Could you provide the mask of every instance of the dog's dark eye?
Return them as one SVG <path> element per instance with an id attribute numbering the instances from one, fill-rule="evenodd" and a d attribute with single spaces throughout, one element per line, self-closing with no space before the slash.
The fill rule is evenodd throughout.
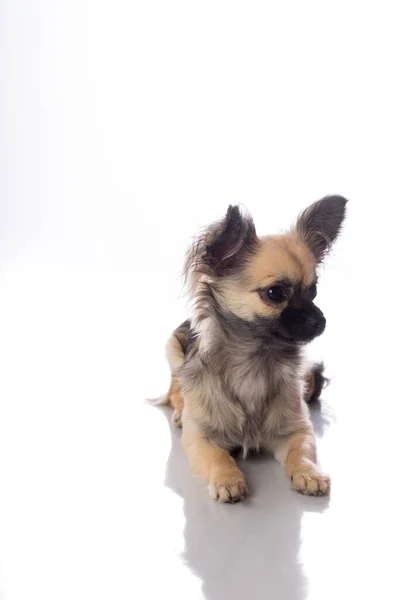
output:
<path id="1" fill-rule="evenodd" d="M 264 293 L 266 297 L 267 298 L 273 302 L 278 303 L 282 302 L 286 297 L 287 295 L 285 289 L 280 285 L 276 285 L 266 289 Z"/>

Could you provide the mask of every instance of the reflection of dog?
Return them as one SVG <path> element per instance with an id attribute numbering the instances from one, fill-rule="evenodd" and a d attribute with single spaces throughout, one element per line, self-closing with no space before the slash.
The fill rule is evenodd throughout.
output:
<path id="1" fill-rule="evenodd" d="M 201 493 L 201 488 L 191 475 L 182 449 L 179 431 L 171 426 L 171 448 L 166 467 L 165 485 L 183 499 L 184 525 L 184 549 L 182 560 L 202 582 L 202 598 L 209 600 L 236 600 L 250 595 L 252 600 L 278 599 L 303 600 L 307 596 L 308 582 L 299 557 L 301 522 L 304 514 L 316 513 L 322 514 L 329 505 L 329 498 L 316 498 L 295 496 L 288 492 L 286 483 L 278 464 L 268 456 L 260 455 L 243 463 L 247 478 L 256 496 L 249 507 L 230 507 L 226 511 L 210 502 Z M 170 412 L 165 409 L 163 413 L 168 420 Z"/>
<path id="2" fill-rule="evenodd" d="M 230 451 L 239 447 L 244 455 L 250 450 L 270 449 L 291 478 L 293 488 L 305 494 L 323 495 L 329 492 L 330 480 L 317 466 L 315 440 L 305 400 L 317 398 L 324 382 L 321 365 L 306 373 L 304 368 L 301 348 L 325 330 L 325 318 L 314 302 L 317 291 L 316 270 L 338 235 L 345 215 L 346 199 L 332 195 L 313 204 L 300 215 L 294 227 L 285 234 L 258 238 L 251 217 L 241 214 L 238 207 L 230 206 L 224 219 L 208 228 L 189 251 L 186 266 L 193 306 L 192 318 L 176 329 L 167 345 L 167 354 L 172 374 L 169 399 L 174 408 L 174 422 L 183 426 L 183 444 L 194 472 L 206 480 L 211 496 L 222 502 L 237 502 L 247 496 L 247 484 Z"/>

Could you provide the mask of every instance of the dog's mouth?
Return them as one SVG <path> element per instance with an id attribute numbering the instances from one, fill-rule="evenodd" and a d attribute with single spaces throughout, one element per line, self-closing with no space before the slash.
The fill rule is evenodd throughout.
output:
<path id="1" fill-rule="evenodd" d="M 283 334 L 278 331 L 273 331 L 272 333 L 273 337 L 282 342 L 289 345 L 304 345 L 310 343 L 315 337 L 316 336 L 311 336 L 303 338 L 297 338 L 293 337 Z"/>
<path id="2" fill-rule="evenodd" d="M 291 346 L 301 346 L 304 344 L 309 344 L 307 343 L 311 341 L 311 339 L 298 339 L 284 335 L 278 331 L 273 331 L 272 334 L 275 338 L 281 342 L 283 342 Z"/>
<path id="3" fill-rule="evenodd" d="M 273 331 L 272 334 L 275 338 L 285 343 L 293 345 L 297 345 L 302 342 L 300 341 L 302 340 L 297 340 L 293 337 L 289 337 L 280 333 L 277 331 Z"/>

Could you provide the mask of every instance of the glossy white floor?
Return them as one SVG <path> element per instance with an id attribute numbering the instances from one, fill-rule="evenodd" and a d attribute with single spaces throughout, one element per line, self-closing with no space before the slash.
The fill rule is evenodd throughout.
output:
<path id="1" fill-rule="evenodd" d="M 325 14 L 320 5 L 269 8 L 264 2 L 240 7 L 231 3 L 80 2 L 3 2 L 4 76 L 2 94 L 4 119 L 1 221 L 0 346 L 0 600 L 179 599 L 280 599 L 398 598 L 399 482 L 398 316 L 399 91 L 394 78 L 399 45 L 394 14 L 334 5 Z M 248 502 L 224 507 L 210 500 L 203 484 L 192 477 L 180 444 L 180 433 L 170 427 L 170 411 L 147 406 L 143 400 L 166 391 L 169 377 L 162 350 L 169 333 L 187 315 L 178 277 L 187 243 L 200 226 L 222 215 L 229 202 L 243 202 L 253 214 L 260 234 L 288 226 L 303 206 L 327 193 L 340 193 L 351 198 L 345 231 L 321 276 L 319 303 L 329 320 L 326 333 L 309 351 L 325 361 L 332 382 L 313 416 L 321 464 L 333 477 L 330 499 L 305 498 L 293 492 L 280 467 L 269 456 L 248 460 L 242 465 L 252 491 Z"/>

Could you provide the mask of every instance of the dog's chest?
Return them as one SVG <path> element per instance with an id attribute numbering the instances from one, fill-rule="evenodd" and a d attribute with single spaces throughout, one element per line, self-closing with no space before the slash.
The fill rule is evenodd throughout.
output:
<path id="1" fill-rule="evenodd" d="M 289 365 L 261 357 L 254 356 L 227 366 L 219 386 L 220 399 L 216 398 L 211 408 L 211 421 L 219 425 L 214 430 L 214 438 L 216 442 L 230 448 L 240 446 L 246 452 L 251 449 L 260 450 L 265 444 L 266 438 L 276 430 L 277 435 L 284 426 L 285 416 L 285 397 L 288 393 L 296 376 L 296 370 Z"/>
<path id="2" fill-rule="evenodd" d="M 268 400 L 275 396 L 278 392 L 282 381 L 291 376 L 287 367 L 278 362 L 262 355 L 248 355 L 239 360 L 232 361 L 227 364 L 224 376 L 227 383 L 228 393 L 240 402 L 248 414 L 260 411 L 268 402 Z"/>

